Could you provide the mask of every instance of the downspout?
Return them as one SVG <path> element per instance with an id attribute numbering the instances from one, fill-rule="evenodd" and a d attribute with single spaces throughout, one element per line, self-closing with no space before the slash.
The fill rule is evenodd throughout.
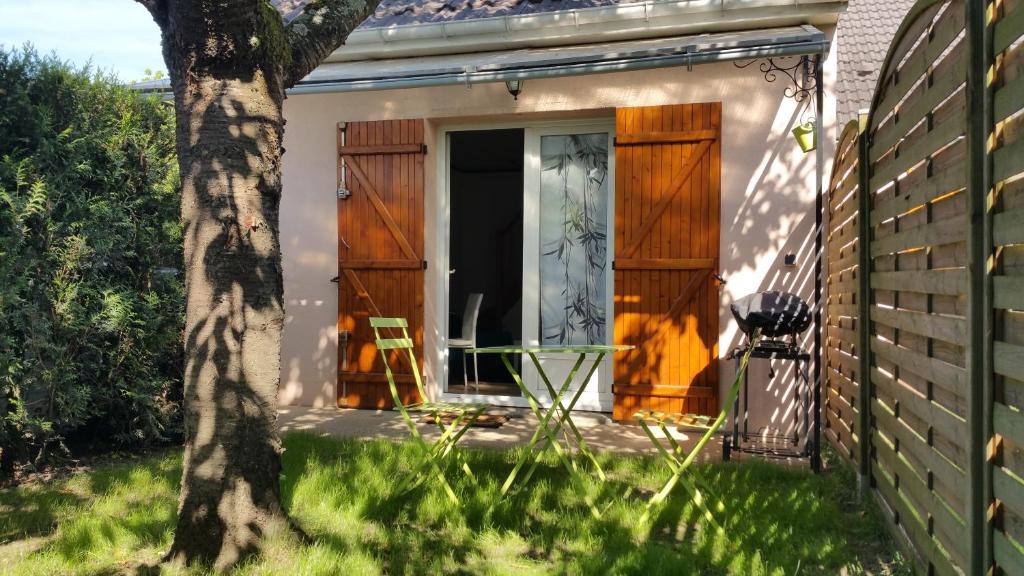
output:
<path id="1" fill-rule="evenodd" d="M 823 245 L 824 183 L 824 149 L 822 145 L 824 104 L 823 63 L 825 53 L 824 48 L 814 59 L 814 68 L 816 107 L 815 129 L 819 143 L 815 148 L 816 155 L 815 184 L 816 188 L 815 203 L 815 226 L 814 309 L 813 323 L 814 327 L 813 362 L 814 382 L 812 394 L 812 411 L 814 420 L 812 446 L 810 457 L 810 465 L 813 472 L 817 473 L 821 471 L 820 412 L 822 377 L 821 351 L 822 347 L 822 325 L 821 302 L 823 278 L 823 260 L 824 256 Z"/>

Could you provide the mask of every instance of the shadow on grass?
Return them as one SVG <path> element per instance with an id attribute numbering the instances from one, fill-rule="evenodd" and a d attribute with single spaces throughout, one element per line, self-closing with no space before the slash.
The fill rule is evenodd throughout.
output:
<path id="1" fill-rule="evenodd" d="M 0 544 L 33 537 L 49 535 L 56 527 L 58 510 L 76 506 L 82 502 L 83 498 L 70 492 L 47 489 L 43 487 L 29 486 L 0 491 Z"/>
<path id="2" fill-rule="evenodd" d="M 92 574 L 123 573 L 125 564 L 136 565 L 134 558 L 141 549 L 155 550 L 168 545 L 173 526 L 180 467 L 180 454 L 175 453 L 102 467 L 90 473 L 83 473 L 55 482 L 27 485 L 0 492 L 4 513 L 0 520 L 7 541 L 35 536 L 44 537 L 44 543 L 24 559 L 27 566 L 16 565 L 11 573 L 81 573 Z M 0 549 L 0 562 L 12 562 Z"/>
<path id="3" fill-rule="evenodd" d="M 567 479 L 564 469 L 553 460 L 539 467 L 529 486 L 501 499 L 499 488 L 519 453 L 472 450 L 466 453 L 477 478 L 475 485 L 452 466 L 446 472 L 461 500 L 461 506 L 450 505 L 434 481 L 406 494 L 392 494 L 390 485 L 418 459 L 412 445 L 377 442 L 339 441 L 303 434 L 286 438 L 284 499 L 292 513 L 314 538 L 343 555 L 357 550 L 376 558 L 383 573 L 490 572 L 491 560 L 518 561 L 555 573 L 732 573 L 736 574 L 833 572 L 861 562 L 848 539 L 854 526 L 871 520 L 843 511 L 834 496 L 844 480 L 834 473 L 819 476 L 762 462 L 700 466 L 702 481 L 725 503 L 722 534 L 704 528 L 683 490 L 677 490 L 649 528 L 637 524 L 647 498 L 668 474 L 655 459 L 601 456 L 601 464 L 611 479 L 605 484 L 589 480 L 582 486 Z M 585 492 L 604 510 L 601 519 L 592 518 L 582 500 Z M 325 518 L 325 511 L 342 511 L 343 520 Z M 340 533 L 338 526 L 355 528 L 354 532 Z"/>
<path id="4" fill-rule="evenodd" d="M 723 534 L 705 528 L 682 489 L 676 491 L 648 527 L 637 524 L 647 499 L 668 475 L 659 460 L 598 454 L 609 481 L 601 484 L 590 473 L 582 484 L 569 481 L 564 470 L 553 458 L 540 466 L 530 482 L 501 499 L 500 486 L 520 453 L 476 450 L 466 452 L 477 479 L 473 483 L 454 468 L 445 471 L 462 502 L 452 506 L 435 480 L 405 494 L 394 494 L 393 485 L 418 461 L 415 447 L 407 443 L 331 439 L 307 434 L 290 434 L 284 440 L 282 495 L 291 515 L 313 540 L 304 544 L 287 535 L 269 539 L 262 556 L 239 568 L 238 574 L 297 573 L 479 574 L 483 573 L 554 574 L 803 574 L 857 572 L 872 560 L 857 551 L 892 554 L 872 513 L 855 502 L 852 480 L 840 471 L 819 475 L 757 461 L 699 466 L 702 482 L 724 501 Z M 181 467 L 178 453 L 102 469 L 58 482 L 0 492 L 6 539 L 48 534 L 45 545 L 19 558 L 5 560 L 0 546 L 0 572 L 19 574 L 104 574 L 152 571 L 171 543 Z M 604 514 L 592 518 L 582 495 L 593 497 Z"/>

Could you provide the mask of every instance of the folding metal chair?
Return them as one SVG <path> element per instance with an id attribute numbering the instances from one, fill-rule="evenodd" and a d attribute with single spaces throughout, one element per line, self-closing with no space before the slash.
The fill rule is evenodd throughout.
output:
<path id="1" fill-rule="evenodd" d="M 637 411 L 634 416 L 657 449 L 659 454 L 672 473 L 661 489 L 651 498 L 641 519 L 642 524 L 647 521 L 654 507 L 665 500 L 677 483 L 681 483 L 691 495 L 692 500 L 707 520 L 717 527 L 718 525 L 701 491 L 698 487 L 696 478 L 689 478 L 684 475 L 696 459 L 702 450 L 727 420 L 729 411 L 738 396 L 751 353 L 760 337 L 759 332 L 755 332 L 750 338 L 750 344 L 742 356 L 735 380 L 722 404 L 722 409 L 713 421 L 710 416 L 681 413 L 668 413 L 646 410 Z M 688 454 L 668 430 L 672 424 L 679 429 L 703 431 L 703 434 Z M 664 435 L 664 439 L 657 439 L 650 424 L 656 424 Z M 723 507 L 719 504 L 716 508 L 720 513 Z"/>
<path id="2" fill-rule="evenodd" d="M 403 478 L 396 489 L 396 493 L 413 489 L 432 475 L 439 480 L 450 500 L 457 504 L 459 500 L 445 476 L 442 467 L 448 458 L 453 458 L 469 478 L 476 480 L 464 457 L 456 448 L 457 443 L 469 428 L 490 405 L 428 401 L 413 350 L 413 343 L 407 332 L 408 324 L 406 319 L 371 317 L 370 322 L 375 334 L 376 345 L 384 361 L 386 375 L 395 406 L 400 412 L 409 429 L 413 442 L 421 452 L 422 459 L 407 476 Z M 402 402 L 388 357 L 390 350 L 406 350 L 416 386 L 422 402 L 405 406 Z M 433 444 L 429 444 L 420 434 L 410 412 L 427 414 L 441 431 L 441 435 Z M 401 333 L 400 338 L 382 338 L 381 330 L 395 330 Z M 444 418 L 451 417 L 451 424 L 445 424 Z"/>

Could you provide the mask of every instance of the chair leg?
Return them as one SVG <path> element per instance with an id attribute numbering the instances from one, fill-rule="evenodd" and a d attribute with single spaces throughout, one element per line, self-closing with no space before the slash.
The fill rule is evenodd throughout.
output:
<path id="1" fill-rule="evenodd" d="M 463 357 L 464 379 L 464 387 L 468 392 L 468 369 L 467 365 L 468 359 L 466 349 L 463 349 Z"/>
<path id="2" fill-rule="evenodd" d="M 475 384 L 476 392 L 479 393 L 479 386 L 478 363 L 478 357 L 476 353 L 473 354 L 474 366 L 474 372 Z"/>

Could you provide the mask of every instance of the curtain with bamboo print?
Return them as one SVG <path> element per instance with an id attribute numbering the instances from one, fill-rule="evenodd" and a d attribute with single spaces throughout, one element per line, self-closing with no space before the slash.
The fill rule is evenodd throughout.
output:
<path id="1" fill-rule="evenodd" d="M 545 136 L 541 137 L 541 191 L 540 256 L 541 330 L 544 343 L 570 345 L 606 343 L 606 280 L 608 201 L 608 133 Z"/>

